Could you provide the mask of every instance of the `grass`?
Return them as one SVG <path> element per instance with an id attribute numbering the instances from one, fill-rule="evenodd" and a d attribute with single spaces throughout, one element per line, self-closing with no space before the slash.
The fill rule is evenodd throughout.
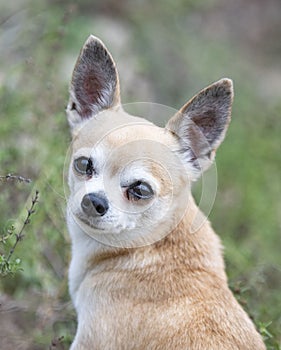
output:
<path id="1" fill-rule="evenodd" d="M 160 8 L 149 3 L 120 5 L 117 12 L 111 0 L 99 5 L 85 0 L 77 5 L 30 1 L 26 1 L 25 11 L 18 20 L 18 30 L 16 36 L 11 32 L 12 24 L 1 27 L 11 43 L 0 57 L 1 72 L 0 103 L 0 175 L 14 174 L 32 179 L 31 183 L 1 180 L 0 225 L 2 235 L 6 235 L 13 224 L 17 229 L 23 222 L 35 190 L 39 190 L 40 196 L 35 213 L 26 229 L 24 240 L 18 244 L 13 254 L 15 261 L 19 258 L 21 271 L 0 278 L 1 302 L 4 311 L 12 306 L 19 311 L 6 313 L 0 328 L 0 337 L 10 343 L 15 331 L 27 349 L 67 348 L 75 332 L 75 314 L 70 303 L 67 288 L 67 268 L 70 256 L 70 245 L 65 223 L 65 181 L 64 164 L 70 138 L 66 119 L 63 111 L 67 101 L 67 86 L 74 60 L 85 38 L 92 32 L 104 39 L 120 67 L 123 100 L 127 102 L 136 101 L 152 101 L 178 108 L 199 89 L 228 74 L 234 80 L 236 94 L 232 121 L 226 140 L 217 155 L 218 181 L 218 193 L 210 218 L 225 247 L 227 271 L 232 289 L 254 320 L 266 340 L 268 349 L 281 349 L 281 306 L 280 211 L 280 187 L 281 157 L 280 152 L 281 104 L 261 97 L 254 83 L 258 69 L 230 42 L 224 38 L 212 41 L 193 19 L 215 8 L 217 1 L 200 2 L 164 1 Z M 16 10 L 4 5 L 1 14 L 3 20 Z M 0 243 L 1 254 L 6 253 L 13 241 L 9 239 L 5 247 Z M 135 79 L 143 82 L 149 89 L 139 89 Z M 126 74 L 134 74 L 133 79 L 126 85 Z M 115 41 L 117 27 L 124 36 Z M 121 64 L 128 59 L 128 67 Z"/>

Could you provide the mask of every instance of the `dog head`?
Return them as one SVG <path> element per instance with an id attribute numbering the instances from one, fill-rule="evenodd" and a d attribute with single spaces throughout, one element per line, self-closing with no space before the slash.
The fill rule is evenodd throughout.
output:
<path id="1" fill-rule="evenodd" d="M 186 213 L 190 191 L 190 182 L 196 180 L 204 170 L 208 168 L 214 159 L 215 152 L 222 141 L 229 123 L 233 92 L 231 79 L 223 79 L 211 85 L 200 92 L 177 112 L 169 121 L 165 128 L 161 128 L 142 118 L 132 116 L 125 112 L 121 105 L 118 73 L 114 61 L 102 42 L 91 35 L 83 47 L 74 69 L 70 89 L 70 97 L 67 109 L 67 114 L 72 133 L 71 160 L 69 175 L 70 196 L 69 201 L 69 212 L 85 233 L 102 242 L 111 245 L 132 246 L 151 243 L 169 233 Z"/>

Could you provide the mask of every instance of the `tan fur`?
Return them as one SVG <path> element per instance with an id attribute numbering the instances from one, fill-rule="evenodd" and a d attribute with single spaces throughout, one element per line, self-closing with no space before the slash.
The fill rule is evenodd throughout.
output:
<path id="1" fill-rule="evenodd" d="M 68 216 L 68 223 L 73 242 L 73 257 L 70 273 L 71 293 L 78 315 L 78 330 L 70 350 L 181 350 L 265 350 L 263 342 L 250 319 L 236 300 L 228 288 L 220 241 L 207 220 L 197 207 L 191 195 L 189 179 L 177 163 L 177 159 L 162 151 L 162 147 L 174 150 L 179 146 L 178 137 L 175 133 L 182 121 L 178 115 L 170 123 L 171 132 L 160 128 L 142 119 L 130 116 L 119 107 L 114 106 L 72 129 L 73 138 L 72 149 L 73 156 L 82 149 L 91 149 L 100 146 L 106 151 L 110 161 L 108 172 L 110 178 L 116 177 L 131 159 L 141 158 L 144 154 L 156 158 L 155 163 L 145 160 L 140 162 L 158 181 L 160 198 L 165 199 L 172 190 L 177 209 L 160 224 L 153 234 L 160 237 L 163 228 L 172 228 L 171 232 L 165 237 L 150 245 L 134 248 L 106 246 L 87 236 L 75 223 L 72 218 Z M 194 218 L 199 215 L 203 222 L 199 228 L 194 227 Z M 77 180 L 70 169 L 70 184 L 71 190 Z M 180 211 L 184 198 L 188 198 L 185 209 L 181 215 Z M 224 134 L 219 141 L 215 140 L 212 152 L 223 139 Z M 142 141 L 142 147 L 133 147 L 135 141 Z M 153 146 L 156 141 L 160 146 L 159 151 Z M 94 250 L 88 250 L 92 244 Z M 168 173 L 162 165 L 169 169 Z"/>
<path id="2" fill-rule="evenodd" d="M 77 345 L 72 349 L 123 349 L 179 349 L 202 350 L 265 349 L 261 339 L 250 320 L 228 289 L 221 254 L 220 242 L 207 222 L 196 234 L 188 234 L 189 217 L 185 217 L 178 227 L 168 237 L 152 246 L 135 249 L 120 249 L 108 251 L 89 260 L 85 279 L 80 288 L 82 305 L 81 310 L 92 310 L 91 318 L 84 321 L 84 328 L 80 331 Z M 150 261 L 144 268 L 143 264 L 146 260 Z M 82 313 L 78 319 L 86 317 Z"/>

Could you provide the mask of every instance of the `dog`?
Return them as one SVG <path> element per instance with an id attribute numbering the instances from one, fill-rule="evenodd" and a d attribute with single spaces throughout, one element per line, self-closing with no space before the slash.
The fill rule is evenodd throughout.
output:
<path id="1" fill-rule="evenodd" d="M 223 140 L 230 121 L 233 96 L 233 85 L 230 79 L 221 79 L 201 91 L 172 116 L 165 128 L 158 127 L 144 118 L 132 116 L 125 112 L 121 104 L 119 79 L 116 66 L 110 53 L 99 38 L 90 36 L 85 43 L 77 60 L 72 76 L 67 114 L 72 136 L 70 166 L 68 179 L 70 191 L 67 208 L 67 224 L 72 243 L 72 257 L 69 270 L 69 290 L 78 318 L 77 331 L 70 350 L 176 350 L 264 350 L 265 346 L 259 333 L 228 287 L 220 240 L 203 214 L 196 205 L 191 194 L 191 184 L 212 164 L 216 150 Z"/>

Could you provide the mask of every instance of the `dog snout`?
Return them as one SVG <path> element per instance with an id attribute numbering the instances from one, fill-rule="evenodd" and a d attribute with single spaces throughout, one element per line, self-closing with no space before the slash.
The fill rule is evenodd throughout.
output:
<path id="1" fill-rule="evenodd" d="M 82 209 L 85 214 L 93 216 L 103 216 L 107 211 L 109 209 L 107 200 L 103 196 L 92 193 L 88 194 L 86 194 L 83 198 L 81 204 Z"/>

